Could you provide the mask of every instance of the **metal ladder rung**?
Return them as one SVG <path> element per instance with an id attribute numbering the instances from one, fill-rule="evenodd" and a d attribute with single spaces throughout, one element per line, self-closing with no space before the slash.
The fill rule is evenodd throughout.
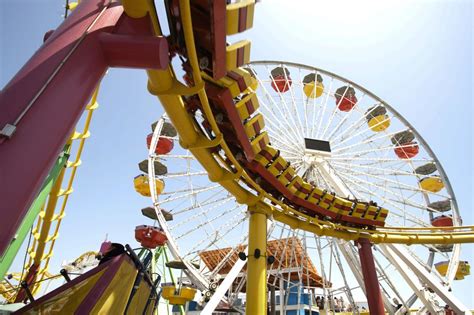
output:
<path id="1" fill-rule="evenodd" d="M 86 106 L 86 110 L 94 110 L 98 108 L 99 106 L 98 102 L 93 102 L 95 103 L 90 103 Z"/>
<path id="2" fill-rule="evenodd" d="M 71 194 L 73 192 L 73 188 L 71 188 L 67 190 L 63 189 L 60 190 L 57 195 L 58 197 Z"/>
<path id="3" fill-rule="evenodd" d="M 90 132 L 88 131 L 84 133 L 80 133 L 76 131 L 75 131 L 72 137 L 71 136 L 71 140 L 83 139 L 87 139 L 86 138 L 90 137 Z"/>

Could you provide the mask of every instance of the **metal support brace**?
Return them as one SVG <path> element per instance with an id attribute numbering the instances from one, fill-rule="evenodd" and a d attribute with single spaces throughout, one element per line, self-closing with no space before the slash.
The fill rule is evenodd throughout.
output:
<path id="1" fill-rule="evenodd" d="M 265 213 L 255 212 L 256 209 L 249 208 L 250 215 L 249 224 L 249 244 L 248 249 L 249 253 L 256 253 L 258 249 L 262 255 L 249 255 L 247 263 L 247 275 L 246 298 L 246 315 L 252 315 L 258 314 L 261 315 L 267 315 L 267 275 L 266 277 L 267 265 L 266 255 L 267 249 L 267 217 Z"/>
<path id="2" fill-rule="evenodd" d="M 367 296 L 367 294 L 364 283 L 363 276 L 361 271 L 362 269 L 356 253 L 352 251 L 352 246 L 347 242 L 343 240 L 337 240 L 337 244 L 340 250 L 348 264 L 350 268 L 365 296 Z M 385 308 L 389 314 L 393 314 L 394 310 L 389 298 L 382 292 L 382 297 Z"/>
<path id="3" fill-rule="evenodd" d="M 221 300 L 225 295 L 225 294 L 239 274 L 247 262 L 240 259 L 238 259 L 223 281 L 219 286 L 209 301 L 204 308 L 201 313 L 203 315 L 211 315 Z M 246 248 L 245 253 L 247 256 L 248 252 L 248 248 Z"/>
<path id="4" fill-rule="evenodd" d="M 413 259 L 410 258 L 410 254 L 408 252 L 404 247 L 400 245 L 391 244 L 387 244 L 382 246 L 384 246 L 390 250 L 404 262 L 409 268 L 415 272 L 419 279 L 438 295 L 440 299 L 441 299 L 453 309 L 456 314 L 471 314 L 470 310 L 450 292 L 449 292 L 447 288 L 437 281 L 436 277 L 430 273 L 418 263 Z"/>
<path id="5" fill-rule="evenodd" d="M 427 296 L 422 283 L 421 283 L 417 277 L 414 277 L 406 272 L 399 272 L 410 287 L 415 293 L 421 301 L 425 307 L 427 307 L 432 314 L 436 314 L 437 312 L 433 305 L 430 301 L 428 296 Z M 394 252 L 389 248 L 384 245 L 378 245 L 382 250 L 387 258 L 399 271 L 404 270 L 406 271 L 410 269 L 402 260 L 398 258 Z"/>

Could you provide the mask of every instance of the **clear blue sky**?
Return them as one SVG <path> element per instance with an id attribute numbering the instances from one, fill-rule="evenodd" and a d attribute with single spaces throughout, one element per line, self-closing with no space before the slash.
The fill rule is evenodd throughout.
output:
<path id="1" fill-rule="evenodd" d="M 455 192 L 465 225 L 474 225 L 472 212 L 473 198 L 472 160 L 473 156 L 473 104 L 472 81 L 473 65 L 472 2 L 467 0 L 435 1 L 287 1 L 267 0 L 257 4 L 254 28 L 243 36 L 252 39 L 252 60 L 283 60 L 312 65 L 341 75 L 364 86 L 393 106 L 423 135 L 445 168 Z M 52 266 L 56 267 L 64 259 L 71 259 L 85 251 L 98 248 L 106 233 L 115 241 L 134 244 L 133 232 L 135 225 L 144 223 L 139 210 L 150 202 L 133 191 L 132 179 L 138 172 L 137 163 L 146 157 L 145 137 L 151 131 L 149 125 L 162 114 L 161 105 L 146 91 L 146 76 L 143 71 L 111 69 L 105 79 L 99 99 L 100 107 L 93 119 L 92 136 L 87 143 L 68 208 L 56 247 Z M 63 0 L 1 0 L 0 5 L 0 83 L 2 88 L 41 44 L 44 32 L 57 26 L 62 20 Z M 454 290 L 463 302 L 474 309 L 473 282 L 471 277 L 454 285 Z M 463 246 L 462 258 L 474 264 L 473 245 Z"/>

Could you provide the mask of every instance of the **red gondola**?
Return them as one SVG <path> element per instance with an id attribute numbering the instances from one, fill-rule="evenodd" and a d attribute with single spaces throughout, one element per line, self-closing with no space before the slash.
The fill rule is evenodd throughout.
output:
<path id="1" fill-rule="evenodd" d="M 335 93 L 336 103 L 340 111 L 348 112 L 352 110 L 352 109 L 356 104 L 358 100 L 356 96 L 355 95 L 355 89 L 351 87 L 345 86 L 338 88 Z"/>
<path id="2" fill-rule="evenodd" d="M 452 217 L 451 217 L 443 215 L 435 217 L 431 220 L 431 224 L 436 227 L 449 227 L 453 226 L 453 222 Z"/>
<path id="3" fill-rule="evenodd" d="M 174 144 L 173 140 L 168 138 L 162 137 L 160 135 L 155 152 L 157 154 L 167 154 L 173 149 L 174 145 Z M 153 134 L 149 134 L 147 137 L 147 147 L 149 148 L 150 146 Z"/>
<path id="4" fill-rule="evenodd" d="M 277 92 L 283 93 L 287 91 L 288 91 L 292 84 L 292 80 L 291 79 L 289 70 L 283 67 L 277 67 L 271 71 L 271 78 L 272 80 L 271 85 L 273 89 Z"/>
<path id="5" fill-rule="evenodd" d="M 404 144 L 403 144 L 396 147 L 395 148 L 394 150 L 397 156 L 402 159 L 409 159 L 415 157 L 419 152 L 419 147 L 417 143 L 415 142 L 409 142 Z"/>
<path id="6" fill-rule="evenodd" d="M 159 246 L 163 246 L 166 242 L 167 238 L 164 232 L 160 228 L 151 226 L 144 225 L 140 225 L 135 228 L 135 239 L 140 242 L 141 246 L 151 249 L 153 249 Z"/>

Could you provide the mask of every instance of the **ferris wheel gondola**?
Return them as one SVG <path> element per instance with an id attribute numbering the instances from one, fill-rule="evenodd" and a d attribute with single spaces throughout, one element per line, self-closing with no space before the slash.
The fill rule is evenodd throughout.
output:
<path id="1" fill-rule="evenodd" d="M 309 183 L 333 194 L 330 205 L 341 195 L 356 204 L 350 214 L 367 217 L 370 209 L 391 209 L 385 222 L 387 226 L 411 227 L 450 226 L 460 225 L 460 217 L 455 198 L 446 176 L 439 162 L 424 140 L 409 123 L 390 106 L 367 90 L 350 81 L 326 71 L 296 64 L 277 62 L 255 62 L 246 67 L 259 84 L 254 86 L 260 107 L 258 121 L 263 118 L 273 151 L 269 151 L 266 167 L 280 174 L 285 167 L 277 165 L 287 163 L 295 168 L 292 178 L 299 175 L 311 191 Z M 150 184 L 157 219 L 168 237 L 168 245 L 175 260 L 183 262 L 185 275 L 201 290 L 205 302 L 218 292 L 218 285 L 226 284 L 229 291 L 224 299 L 229 307 L 241 305 L 241 293 L 245 291 L 245 277 L 242 273 L 245 263 L 239 262 L 239 253 L 244 256 L 248 234 L 246 230 L 248 216 L 246 207 L 240 204 L 220 185 L 209 181 L 207 173 L 189 152 L 176 147 L 167 154 L 157 154 L 154 149 L 162 136 L 159 128 L 169 122 L 165 115 L 156 126 L 149 149 L 148 166 L 149 184 L 159 180 L 166 183 L 166 188 L 158 194 Z M 268 283 L 277 289 L 304 295 L 314 300 L 317 291 L 325 296 L 344 295 L 347 300 L 352 302 L 364 291 L 356 247 L 348 242 L 329 237 L 319 237 L 303 231 L 299 231 L 271 220 L 268 229 L 269 242 L 279 243 L 267 255 L 275 257 L 275 262 L 269 266 Z M 391 273 L 410 274 L 394 261 L 398 254 L 415 261 L 432 274 L 441 286 L 449 286 L 454 279 L 459 261 L 459 244 L 448 248 L 442 245 L 421 245 L 397 252 L 388 245 L 381 245 L 375 259 L 384 294 L 385 308 L 394 312 L 396 307 L 391 301 L 395 296 L 407 310 L 417 299 L 409 279 L 403 284 L 394 281 Z M 432 268 L 434 261 L 449 261 L 451 273 L 440 274 Z M 152 167 L 158 162 L 168 167 L 167 172 L 157 176 Z M 201 112 L 195 111 L 196 122 L 206 122 Z M 173 220 L 165 220 L 164 213 L 172 214 Z M 452 221 L 436 219 L 442 215 Z M 279 77 L 275 80 L 275 69 L 279 70 Z M 258 181 L 265 188 L 265 178 Z M 298 188 L 294 194 L 304 194 Z M 433 297 L 425 303 L 435 303 Z M 360 204 L 361 214 L 356 214 Z M 287 203 L 292 201 L 282 196 Z"/>

